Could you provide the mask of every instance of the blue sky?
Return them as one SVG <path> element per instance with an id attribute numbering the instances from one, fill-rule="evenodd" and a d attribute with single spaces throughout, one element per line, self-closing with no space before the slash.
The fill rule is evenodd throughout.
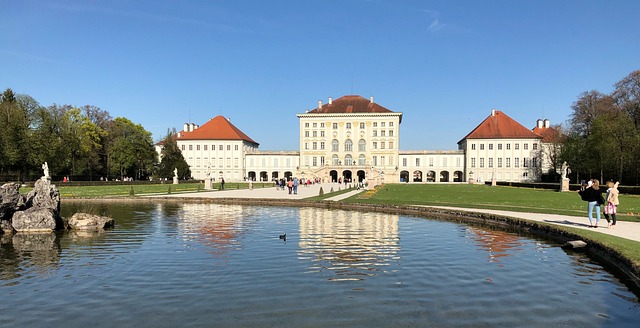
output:
<path id="1" fill-rule="evenodd" d="M 298 114 L 317 106 L 317 101 L 353 94 L 374 98 L 380 105 L 403 114 L 400 138 L 400 150 L 457 149 L 457 142 L 488 116 L 494 107 L 532 129 L 537 118 L 549 118 L 552 124 L 563 123 L 571 116 L 571 105 L 583 91 L 612 92 L 613 84 L 640 67 L 640 1 L 546 1 L 315 0 L 266 1 L 218 0 L 84 0 L 0 0 L 0 89 L 12 88 L 15 92 L 30 95 L 46 107 L 52 104 L 93 105 L 108 111 L 114 117 L 126 117 L 153 133 L 154 141 L 160 140 L 171 127 L 180 130 L 187 120 L 201 125 L 214 116 L 224 115 L 267 150 L 298 150 Z"/>

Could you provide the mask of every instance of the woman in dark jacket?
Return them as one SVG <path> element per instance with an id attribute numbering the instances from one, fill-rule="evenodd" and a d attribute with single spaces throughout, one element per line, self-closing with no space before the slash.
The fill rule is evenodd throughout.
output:
<path id="1" fill-rule="evenodd" d="M 582 199 L 588 202 L 588 216 L 590 224 L 589 228 L 590 227 L 597 228 L 601 215 L 600 211 L 600 207 L 602 199 L 602 193 L 600 190 L 599 181 L 596 179 L 592 179 L 594 180 L 589 181 L 589 185 L 585 188 L 580 190 L 579 193 Z M 596 217 L 595 226 L 593 223 L 593 213 L 594 207 L 596 212 Z"/>

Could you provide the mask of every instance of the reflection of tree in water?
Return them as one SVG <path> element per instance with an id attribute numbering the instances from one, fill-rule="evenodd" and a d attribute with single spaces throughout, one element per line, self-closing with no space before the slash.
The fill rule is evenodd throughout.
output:
<path id="1" fill-rule="evenodd" d="M 513 250 L 518 250 L 524 244 L 520 241 L 520 237 L 508 232 L 497 230 L 487 230 L 470 226 L 468 226 L 466 230 L 468 233 L 468 237 L 474 240 L 479 249 L 487 251 L 489 254 L 489 262 L 500 262 L 500 258 L 512 255 L 509 252 Z"/>
<path id="2" fill-rule="evenodd" d="M 333 281 L 352 280 L 363 280 L 368 276 L 372 276 L 383 267 L 389 265 L 391 261 L 397 259 L 397 253 L 399 249 L 398 224 L 398 215 L 379 213 L 366 213 L 309 208 L 303 208 L 299 209 L 300 217 L 300 227 L 299 258 L 312 261 L 311 270 L 316 271 L 330 270 L 334 275 L 328 279 Z"/>
<path id="3" fill-rule="evenodd" d="M 246 233 L 253 224 L 253 220 L 250 219 L 253 215 L 257 208 L 246 206 L 230 205 L 206 204 L 183 204 L 179 222 L 179 230 L 185 240 L 192 240 L 197 242 L 210 248 L 213 255 L 221 255 L 231 250 L 240 248 L 242 236 Z"/>
<path id="4" fill-rule="evenodd" d="M 61 248 L 57 234 L 53 233 L 18 233 L 13 235 L 2 235 L 0 238 L 0 275 L 1 285 L 24 275 L 33 274 L 40 276 L 47 276 L 52 272 L 57 270 L 61 252 Z"/>

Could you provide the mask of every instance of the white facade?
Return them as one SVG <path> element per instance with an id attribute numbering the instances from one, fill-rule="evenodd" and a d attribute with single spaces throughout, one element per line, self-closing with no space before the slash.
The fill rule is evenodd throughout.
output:
<path id="1" fill-rule="evenodd" d="M 259 151 L 257 143 L 250 139 L 227 140 L 205 139 L 178 139 L 177 143 L 190 168 L 194 179 L 204 179 L 208 176 L 218 181 L 222 176 L 227 181 L 243 181 L 249 178 L 257 182 L 290 177 L 317 179 L 324 181 L 373 181 L 383 183 L 471 182 L 502 181 L 539 181 L 542 171 L 549 168 L 549 162 L 543 154 L 543 148 L 549 146 L 542 142 L 542 138 L 529 130 L 531 137 L 503 138 L 477 138 L 470 135 L 458 142 L 458 150 L 436 150 L 399 151 L 402 113 L 381 109 L 368 112 L 330 112 L 319 102 L 318 109 L 299 114 L 299 151 Z M 196 124 L 185 124 L 185 131 L 191 132 L 199 128 Z M 346 100 L 355 99 L 361 102 L 368 102 L 359 96 L 345 96 Z M 520 126 L 520 134 L 527 135 L 526 128 Z M 548 119 L 542 127 L 548 128 Z M 160 154 L 161 145 L 156 146 Z M 494 109 L 491 117 L 497 114 Z M 333 104 L 330 97 L 328 105 Z"/>
<path id="2" fill-rule="evenodd" d="M 245 165 L 246 177 L 250 178 L 254 181 L 272 181 L 276 179 L 284 178 L 292 176 L 300 177 L 297 172 L 299 165 L 300 156 L 298 151 L 254 151 L 254 152 L 246 154 Z"/>
<path id="3" fill-rule="evenodd" d="M 436 151 L 430 151 L 424 150 L 422 151 L 401 151 L 399 155 L 400 159 L 400 182 L 406 182 L 410 183 L 419 182 L 464 182 L 464 152 L 454 150 Z"/>
<path id="4" fill-rule="evenodd" d="M 386 113 L 318 114 L 298 114 L 300 125 L 300 161 L 301 172 L 330 181 L 334 181 L 343 178 L 359 181 L 372 174 L 378 175 L 384 173 L 387 179 L 395 180 L 398 173 L 398 148 L 400 133 L 400 125 L 402 113 Z"/>
<path id="5" fill-rule="evenodd" d="M 242 181 L 246 176 L 246 172 L 244 162 L 246 154 L 257 149 L 254 144 L 241 140 L 178 140 L 178 146 L 191 170 L 192 176 L 195 179 L 201 180 L 206 178 L 209 171 L 210 177 L 217 181 L 224 176 L 226 181 Z"/>

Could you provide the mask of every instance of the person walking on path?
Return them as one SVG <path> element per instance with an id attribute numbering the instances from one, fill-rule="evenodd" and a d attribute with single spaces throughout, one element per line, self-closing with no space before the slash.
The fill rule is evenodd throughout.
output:
<path id="1" fill-rule="evenodd" d="M 601 216 L 600 209 L 600 205 L 604 203 L 604 200 L 602 196 L 602 193 L 599 188 L 599 182 L 597 179 L 589 180 L 587 187 L 583 187 L 579 192 L 581 199 L 588 202 L 588 216 L 590 224 L 588 227 L 597 228 Z M 595 208 L 596 214 L 596 219 L 594 225 L 593 216 L 593 212 Z"/>
<path id="2" fill-rule="evenodd" d="M 612 181 L 608 181 L 606 184 L 608 188 L 606 192 L 606 199 L 604 211 L 604 215 L 606 220 L 608 224 L 608 228 L 615 228 L 616 223 L 616 219 L 617 207 L 619 205 L 619 201 L 618 197 L 619 193 L 618 189 L 619 182 L 613 183 Z M 611 221 L 609 216 L 611 216 L 612 222 Z"/>
<path id="3" fill-rule="evenodd" d="M 293 181 L 293 193 L 296 194 L 297 194 L 297 193 L 299 182 L 297 178 L 294 178 Z"/>
<path id="4" fill-rule="evenodd" d="M 288 193 L 291 194 L 292 194 L 293 186 L 293 179 L 292 181 L 291 179 L 287 181 Z"/>
<path id="5" fill-rule="evenodd" d="M 225 182 L 224 178 L 221 178 L 221 180 L 220 184 L 221 190 L 224 190 L 224 186 Z"/>

